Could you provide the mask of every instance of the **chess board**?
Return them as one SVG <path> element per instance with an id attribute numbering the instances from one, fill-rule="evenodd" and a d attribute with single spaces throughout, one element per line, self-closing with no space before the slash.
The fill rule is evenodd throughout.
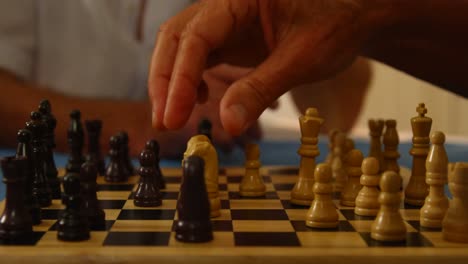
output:
<path id="1" fill-rule="evenodd" d="M 373 218 L 356 216 L 352 208 L 339 205 L 338 197 L 334 197 L 340 217 L 339 228 L 326 230 L 314 229 L 305 226 L 305 219 L 308 208 L 295 206 L 289 203 L 290 192 L 297 178 L 298 168 L 276 166 L 278 167 L 264 167 L 261 172 L 267 187 L 266 197 L 256 198 L 243 198 L 238 195 L 238 188 L 244 169 L 240 167 L 224 168 L 220 170 L 219 184 L 222 207 L 221 217 L 213 219 L 214 240 L 208 243 L 198 244 L 189 244 L 176 241 L 173 230 L 177 220 L 176 205 L 181 178 L 181 170 L 176 168 L 162 169 L 168 186 L 162 193 L 164 198 L 162 206 L 153 208 L 138 208 L 133 205 L 133 197 L 138 177 L 133 175 L 127 183 L 113 184 L 104 182 L 103 177 L 98 178 L 99 187 L 98 198 L 106 214 L 106 230 L 92 231 L 90 240 L 82 242 L 64 242 L 57 240 L 56 223 L 59 212 L 64 208 L 60 200 L 54 200 L 51 207 L 43 209 L 43 222 L 34 228 L 34 235 L 22 241 L 0 241 L 0 256 L 9 263 L 19 262 L 52 263 L 74 262 L 105 263 L 115 262 L 122 263 L 163 263 L 167 261 L 178 263 L 239 263 L 255 263 L 267 261 L 271 263 L 321 263 L 328 262 L 351 263 L 357 261 L 361 263 L 396 263 L 400 261 L 415 263 L 430 263 L 445 261 L 465 263 L 468 259 L 468 244 L 450 243 L 442 240 L 441 230 L 426 229 L 419 226 L 419 209 L 414 207 L 401 206 L 401 212 L 408 230 L 406 242 L 397 243 L 384 243 L 375 241 L 370 238 L 370 229 Z M 402 168 L 402 174 L 409 174 L 408 170 Z"/>

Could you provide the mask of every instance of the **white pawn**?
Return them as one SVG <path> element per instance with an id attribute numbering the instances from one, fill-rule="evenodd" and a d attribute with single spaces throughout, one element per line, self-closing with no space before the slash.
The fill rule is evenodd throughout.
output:
<path id="1" fill-rule="evenodd" d="M 247 144 L 245 152 L 246 157 L 245 168 L 245 174 L 239 186 L 239 192 L 241 196 L 248 197 L 255 197 L 264 196 L 266 192 L 266 187 L 260 174 L 259 169 L 261 165 L 259 160 L 260 154 L 259 146 L 256 144 Z"/>
<path id="2" fill-rule="evenodd" d="M 386 171 L 381 178 L 380 183 L 381 192 L 379 196 L 380 209 L 371 227 L 371 237 L 376 240 L 381 241 L 402 241 L 406 240 L 406 227 L 399 210 L 401 199 L 400 189 L 401 183 L 401 178 L 395 171 Z"/>
<path id="3" fill-rule="evenodd" d="M 356 198 L 358 194 L 362 187 L 360 183 L 360 178 L 362 174 L 361 165 L 362 167 L 363 157 L 362 152 L 356 149 L 349 151 L 349 152 L 346 158 L 346 169 L 348 180 L 345 185 L 342 192 L 341 197 L 341 204 L 345 206 L 350 206 L 354 207 L 355 205 Z"/>
<path id="4" fill-rule="evenodd" d="M 450 167 L 449 176 L 449 188 L 453 196 L 452 200 L 450 200 L 449 207 L 445 216 L 442 222 L 442 231 L 443 239 L 453 242 L 468 243 L 468 163 L 457 163 L 454 166 Z"/>
<path id="5" fill-rule="evenodd" d="M 426 172 L 426 182 L 429 186 L 429 193 L 425 200 L 424 206 L 421 208 L 420 215 L 420 225 L 424 227 L 435 228 L 442 228 L 442 221 L 445 215 L 449 205 L 449 201 L 444 192 L 444 186 L 447 182 L 448 164 L 448 158 L 444 147 L 445 135 L 439 131 L 431 133 L 430 139 L 432 144 L 429 151 L 425 164 Z"/>
<path id="6" fill-rule="evenodd" d="M 378 199 L 380 192 L 378 189 L 380 179 L 379 168 L 379 160 L 374 157 L 369 157 L 363 160 L 362 167 L 363 174 L 360 179 L 360 182 L 363 186 L 358 195 L 356 201 L 355 214 L 363 216 L 376 216 L 379 210 L 380 206 Z"/>
<path id="7" fill-rule="evenodd" d="M 331 170 L 330 166 L 326 163 L 322 163 L 317 166 L 314 172 L 314 176 L 315 182 L 313 188 L 314 195 L 314 199 L 308 212 L 306 218 L 306 225 L 310 227 L 319 228 L 334 228 L 338 226 L 339 220 L 338 222 L 339 217 L 337 210 L 333 202 L 332 198 L 333 188 Z"/>

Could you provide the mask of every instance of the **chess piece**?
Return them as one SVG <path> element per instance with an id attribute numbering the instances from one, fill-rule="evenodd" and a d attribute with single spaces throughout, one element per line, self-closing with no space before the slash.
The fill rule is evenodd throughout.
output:
<path id="1" fill-rule="evenodd" d="M 378 199 L 380 192 L 378 188 L 380 179 L 379 168 L 379 160 L 374 157 L 368 157 L 363 160 L 361 169 L 363 174 L 360 179 L 360 184 L 363 186 L 359 192 L 355 202 L 355 214 L 363 216 L 376 216 L 380 208 L 380 203 L 379 205 Z"/>
<path id="2" fill-rule="evenodd" d="M 37 198 L 41 207 L 45 207 L 50 206 L 52 202 L 52 198 L 50 188 L 48 184 L 46 175 L 45 174 L 45 161 L 44 159 L 46 155 L 45 145 L 43 140 L 43 136 L 46 131 L 46 127 L 41 118 L 41 114 L 38 112 L 31 112 L 31 120 L 26 123 L 26 129 L 31 132 L 31 138 L 32 158 L 34 174 L 33 181 L 33 193 Z"/>
<path id="3" fill-rule="evenodd" d="M 23 157 L 27 159 L 26 169 L 26 176 L 24 186 L 24 201 L 25 205 L 29 211 L 32 218 L 33 225 L 37 225 L 41 223 L 41 208 L 38 199 L 36 195 L 33 191 L 34 169 L 33 164 L 31 144 L 31 135 L 30 131 L 25 129 L 18 130 L 17 138 L 18 144 L 16 154 L 17 158 Z"/>
<path id="4" fill-rule="evenodd" d="M 425 166 L 426 166 L 426 182 L 430 187 L 429 193 L 425 200 L 424 204 L 420 211 L 420 225 L 424 227 L 435 228 L 442 228 L 442 221 L 445 215 L 449 205 L 449 201 L 444 192 L 444 187 L 447 182 L 448 164 L 448 158 L 444 147 L 445 135 L 439 131 L 431 133 L 430 139 L 432 144 L 429 151 Z"/>
<path id="5" fill-rule="evenodd" d="M 79 174 L 72 172 L 70 172 L 65 175 L 63 182 L 64 192 L 63 200 L 66 207 L 59 217 L 57 228 L 57 236 L 59 240 L 68 241 L 79 241 L 88 240 L 90 237 L 89 223 L 87 217 L 82 210 L 82 200 L 80 194 L 80 187 Z"/>
<path id="6" fill-rule="evenodd" d="M 88 139 L 88 158 L 93 162 L 95 162 L 98 170 L 98 175 L 105 176 L 105 163 L 101 153 L 100 144 L 100 140 L 102 128 L 102 120 L 85 120 L 85 126 L 87 131 Z"/>
<path id="7" fill-rule="evenodd" d="M 449 188 L 453 197 L 449 203 L 449 207 L 442 222 L 442 235 L 444 240 L 461 243 L 468 243 L 468 200 L 467 202 L 468 194 L 468 163 L 457 162 L 454 166 L 449 167 L 450 170 L 448 174 L 449 180 Z"/>
<path id="8" fill-rule="evenodd" d="M 307 214 L 306 221 L 306 225 L 310 227 L 317 228 L 337 228 L 339 221 L 339 216 L 336 208 L 333 202 L 332 197 L 333 189 L 331 169 L 329 165 L 325 163 L 317 165 L 315 172 L 315 176 L 314 174 L 315 182 L 313 188 L 314 195 L 314 199 Z"/>
<path id="9" fill-rule="evenodd" d="M 356 198 L 358 194 L 362 187 L 360 183 L 360 178 L 362 174 L 361 168 L 363 160 L 363 155 L 360 150 L 355 149 L 350 151 L 346 157 L 346 163 L 349 165 L 345 168 L 348 176 L 348 180 L 342 191 L 341 195 L 341 199 L 340 203 L 345 206 L 350 206 L 354 207 L 355 205 Z"/>
<path id="10" fill-rule="evenodd" d="M 211 134 L 212 126 L 211 122 L 207 119 L 202 119 L 199 124 L 198 129 L 198 134 L 204 135 L 208 137 L 211 141 L 212 139 Z"/>
<path id="11" fill-rule="evenodd" d="M 239 186 L 239 195 L 247 197 L 255 197 L 264 196 L 266 193 L 266 187 L 260 174 L 260 165 L 261 167 L 260 158 L 260 152 L 258 144 L 247 144 L 245 151 L 246 158 L 245 165 L 245 174 Z"/>
<path id="12" fill-rule="evenodd" d="M 14 240 L 22 237 L 26 237 L 33 232 L 32 225 L 33 225 L 30 213 L 24 202 L 24 186 L 27 175 L 27 164 L 28 162 L 26 157 L 6 157 L 1 160 L 1 165 L 3 173 L 3 181 L 6 185 L 6 194 L 5 205 L 3 213 L 0 217 L 0 239 L 7 240 Z"/>
<path id="13" fill-rule="evenodd" d="M 384 125 L 385 124 L 383 119 L 369 119 L 368 122 L 369 129 L 370 133 L 369 133 L 371 138 L 370 140 L 369 157 L 374 157 L 378 160 L 379 164 L 379 172 L 383 172 L 384 168 L 384 162 L 382 148 L 382 136 Z"/>
<path id="14" fill-rule="evenodd" d="M 371 227 L 371 237 L 376 240 L 381 241 L 402 241 L 406 240 L 406 227 L 399 210 L 401 199 L 400 189 L 401 183 L 401 178 L 395 171 L 387 171 L 383 173 L 380 182 L 380 186 L 381 192 L 379 196 L 380 209 Z"/>
<path id="15" fill-rule="evenodd" d="M 129 153 L 129 138 L 127 132 L 123 131 L 122 131 L 118 133 L 118 135 L 121 139 L 121 156 L 123 165 L 127 175 L 129 176 L 134 175 L 135 171 L 135 169 L 132 163 Z"/>
<path id="16" fill-rule="evenodd" d="M 417 206 L 422 206 L 429 191 L 428 186 L 425 181 L 426 179 L 426 170 L 425 165 L 430 146 L 429 143 L 430 139 L 429 138 L 432 122 L 431 118 L 425 116 L 427 110 L 424 104 L 420 103 L 417 108 L 418 116 L 412 118 L 411 122 L 413 134 L 413 145 L 409 153 L 413 156 L 412 168 L 412 172 L 407 186 L 405 190 L 405 203 Z"/>
<path id="17" fill-rule="evenodd" d="M 166 188 L 166 184 L 159 164 L 160 162 L 159 154 L 160 152 L 160 147 L 159 143 L 155 140 L 150 140 L 146 142 L 145 148 L 152 150 L 154 154 L 156 159 L 155 166 L 155 171 L 156 175 L 153 178 L 155 179 L 155 183 L 156 187 L 160 190 Z"/>
<path id="18" fill-rule="evenodd" d="M 134 196 L 134 205 L 141 207 L 151 207 L 160 206 L 162 203 L 162 196 L 156 184 L 155 176 L 157 175 L 156 168 L 156 158 L 153 151 L 151 149 L 145 148 L 140 154 L 139 158 L 140 166 L 138 172 L 140 176 L 140 180 Z"/>
<path id="19" fill-rule="evenodd" d="M 344 133 L 338 132 L 335 136 L 335 144 L 332 165 L 331 163 L 332 169 L 332 174 L 334 181 L 334 192 L 341 192 L 343 189 L 348 179 L 343 158 L 344 160 L 344 154 L 343 154 L 346 137 Z"/>
<path id="20" fill-rule="evenodd" d="M 60 182 L 58 178 L 58 173 L 55 162 L 53 153 L 56 146 L 55 141 L 55 136 L 54 132 L 57 124 L 57 120 L 53 115 L 51 106 L 49 100 L 42 100 L 39 105 L 39 111 L 42 116 L 42 121 L 46 124 L 47 128 L 44 134 L 44 143 L 46 147 L 46 155 L 44 159 L 45 170 L 45 174 L 47 178 L 51 193 L 53 199 L 60 199 L 61 195 Z"/>
<path id="21" fill-rule="evenodd" d="M 329 164 L 331 167 L 333 160 L 334 156 L 335 142 L 335 137 L 339 132 L 339 130 L 335 129 L 331 129 L 328 135 L 329 142 L 328 143 L 328 151 L 329 151 L 325 161 L 325 163 Z"/>
<path id="22" fill-rule="evenodd" d="M 298 153 L 301 157 L 298 180 L 291 192 L 291 198 L 290 202 L 293 204 L 305 206 L 309 206 L 314 198 L 314 195 L 312 190 L 314 182 L 315 159 L 320 153 L 317 146 L 318 142 L 318 136 L 321 126 L 324 121 L 320 116 L 316 108 L 308 108 L 305 114 L 299 118 L 299 120 L 301 131 L 301 145 L 298 151 Z"/>
<path id="23" fill-rule="evenodd" d="M 97 196 L 97 186 L 96 179 L 97 181 L 98 170 L 95 162 L 89 159 L 81 166 L 80 177 L 79 179 L 81 184 L 81 196 L 83 200 L 83 214 L 87 217 L 90 229 L 93 230 L 104 230 L 106 222 L 105 221 L 105 212 L 101 207 L 98 201 Z"/>
<path id="24" fill-rule="evenodd" d="M 383 138 L 384 147 L 384 151 L 383 155 L 384 159 L 384 167 L 385 165 L 384 171 L 395 171 L 399 176 L 400 168 L 397 161 L 400 156 L 398 151 L 399 139 L 398 133 L 396 129 L 396 120 L 391 119 L 385 121 L 386 129 Z"/>
<path id="25" fill-rule="evenodd" d="M 208 138 L 204 135 L 196 135 L 189 140 L 187 144 L 187 149 L 184 154 L 184 159 L 189 156 L 196 155 L 202 157 L 204 161 L 204 174 L 206 187 L 210 201 L 211 217 L 216 217 L 220 216 L 221 212 L 221 203 L 219 195 L 218 178 L 218 158 L 216 150 L 213 146 Z"/>
<path id="26" fill-rule="evenodd" d="M 73 172 L 79 174 L 81 169 L 81 167 L 84 162 L 84 158 L 82 153 L 84 145 L 84 133 L 83 128 L 81 122 L 81 112 L 78 110 L 73 110 L 70 114 L 71 121 L 67 133 L 68 147 L 69 145 L 70 152 L 68 161 L 66 165 L 66 172 L 69 173 Z"/>
<path id="27" fill-rule="evenodd" d="M 110 182 L 123 182 L 127 181 L 128 177 L 129 176 L 122 158 L 122 146 L 121 148 L 122 141 L 121 137 L 117 136 L 112 136 L 110 139 L 110 149 L 109 151 L 110 161 L 106 169 L 105 181 Z"/>
<path id="28" fill-rule="evenodd" d="M 204 159 L 198 156 L 185 156 L 183 163 L 183 178 L 180 190 L 180 194 L 177 203 L 178 220 L 175 227 L 176 239 L 183 242 L 204 242 L 211 241 L 213 238 L 212 224 L 210 220 L 210 204 L 205 183 Z"/>
<path id="29" fill-rule="evenodd" d="M 345 137 L 344 150 L 344 156 L 346 157 L 350 151 L 353 151 L 351 150 L 355 149 L 355 144 L 353 140 L 351 138 Z"/>

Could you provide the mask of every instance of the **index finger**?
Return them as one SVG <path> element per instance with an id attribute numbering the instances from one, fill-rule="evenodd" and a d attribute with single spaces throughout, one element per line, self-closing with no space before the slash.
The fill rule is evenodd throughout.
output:
<path id="1" fill-rule="evenodd" d="M 256 17 L 257 9 L 256 1 L 251 0 L 247 1 L 236 1 L 230 0 L 224 1 L 212 0 L 203 2 L 199 12 L 187 26 L 181 36 L 174 66 L 168 90 L 168 95 L 164 117 L 164 126 L 170 129 L 176 129 L 181 127 L 186 123 L 189 118 L 197 99 L 197 89 L 208 57 L 211 51 L 221 46 L 230 35 L 247 25 Z"/>

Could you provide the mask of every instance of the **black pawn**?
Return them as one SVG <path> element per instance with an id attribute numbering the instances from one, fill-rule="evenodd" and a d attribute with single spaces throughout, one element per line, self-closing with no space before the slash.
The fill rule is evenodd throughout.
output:
<path id="1" fill-rule="evenodd" d="M 198 129 L 198 134 L 201 134 L 207 136 L 210 140 L 210 141 L 212 140 L 211 133 L 212 127 L 212 123 L 207 119 L 202 119 L 199 124 Z"/>
<path id="2" fill-rule="evenodd" d="M 90 232 L 87 218 L 82 211 L 82 200 L 80 196 L 80 183 L 78 175 L 74 173 L 68 173 L 64 178 L 63 182 L 64 192 L 63 201 L 65 205 L 65 210 L 61 214 L 58 220 L 57 235 L 59 240 L 68 241 L 77 241 L 88 240 L 90 237 Z"/>
<path id="3" fill-rule="evenodd" d="M 145 146 L 146 149 L 150 149 L 154 154 L 156 159 L 155 166 L 155 172 L 156 174 L 154 178 L 155 178 L 155 183 L 157 187 L 161 190 L 166 188 L 166 184 L 161 170 L 159 165 L 160 161 L 159 157 L 160 149 L 159 143 L 155 140 L 148 140 Z"/>
<path id="4" fill-rule="evenodd" d="M 50 206 L 52 202 L 52 198 L 50 188 L 48 184 L 47 178 L 45 174 L 45 160 L 46 152 L 45 145 L 43 140 L 43 136 L 46 130 L 46 126 L 42 121 L 42 115 L 38 112 L 31 112 L 31 120 L 26 123 L 26 129 L 31 132 L 31 140 L 33 168 L 34 172 L 33 183 L 33 193 L 37 198 L 41 207 L 45 207 Z"/>
<path id="5" fill-rule="evenodd" d="M 177 204 L 178 220 L 175 229 L 176 235 L 176 239 L 183 242 L 204 242 L 211 241 L 213 238 L 212 224 L 210 220 L 210 206 L 206 189 L 204 175 L 204 162 L 202 158 L 198 156 L 188 156 L 183 163 L 183 177 L 179 197 Z"/>
<path id="6" fill-rule="evenodd" d="M 84 215 L 88 218 L 89 225 L 92 230 L 105 230 L 105 213 L 100 206 L 97 197 L 97 183 L 96 183 L 98 172 L 96 165 L 93 161 L 88 160 L 82 165 L 80 174 L 81 190 L 81 195 L 83 199 L 83 211 Z"/>
<path id="7" fill-rule="evenodd" d="M 110 139 L 110 149 L 109 153 L 110 161 L 106 169 L 105 177 L 105 181 L 110 182 L 123 182 L 127 181 L 128 177 L 128 173 L 125 168 L 125 166 L 122 161 L 122 156 L 121 137 L 117 136 L 112 136 Z"/>
<path id="8" fill-rule="evenodd" d="M 80 172 L 81 166 L 84 162 L 83 152 L 84 142 L 84 133 L 83 128 L 81 122 L 81 112 L 78 110 L 73 110 L 70 114 L 71 122 L 70 120 L 70 125 L 68 129 L 67 134 L 68 145 L 70 150 L 69 157 L 68 161 L 66 165 L 66 172 L 69 173 L 73 172 L 79 174 Z"/>
<path id="9" fill-rule="evenodd" d="M 31 140 L 31 132 L 25 129 L 18 130 L 17 138 L 18 144 L 16 153 L 16 157 L 23 157 L 27 159 L 26 172 L 26 177 L 24 187 L 24 202 L 26 207 L 28 208 L 32 218 L 33 225 L 37 225 L 41 223 L 41 210 L 39 202 L 37 196 L 33 192 L 33 188 L 34 170 L 32 157 Z"/>
<path id="10" fill-rule="evenodd" d="M 6 185 L 6 196 L 4 212 L 0 217 L 0 239 L 7 240 L 14 240 L 19 238 L 26 237 L 33 232 L 32 225 L 33 225 L 31 216 L 28 209 L 24 203 L 24 186 L 27 175 L 27 159 L 24 157 L 8 157 L 1 160 L 1 165 L 4 177 L 3 181 Z"/>
<path id="11" fill-rule="evenodd" d="M 98 171 L 98 174 L 102 176 L 105 175 L 105 163 L 103 158 L 101 154 L 100 141 L 101 134 L 102 128 L 102 120 L 85 120 L 85 126 L 87 131 L 88 139 L 88 157 L 91 161 L 96 163 Z"/>
<path id="12" fill-rule="evenodd" d="M 42 115 L 42 119 L 47 127 L 46 131 L 44 135 L 44 139 L 46 147 L 45 166 L 45 172 L 51 191 L 53 199 L 60 199 L 61 195 L 60 182 L 58 178 L 58 173 L 55 162 L 53 154 L 54 150 L 56 146 L 55 141 L 55 136 L 54 132 L 57 124 L 57 119 L 53 116 L 50 102 L 47 100 L 42 100 L 39 105 L 39 111 Z"/>
<path id="13" fill-rule="evenodd" d="M 122 157 L 122 161 L 129 176 L 134 175 L 135 171 L 135 169 L 130 158 L 129 149 L 129 138 L 127 132 L 123 131 L 122 131 L 118 133 L 118 135 L 121 139 L 121 144 L 122 150 L 121 148 Z"/>
<path id="14" fill-rule="evenodd" d="M 134 197 L 134 205 L 141 207 L 149 207 L 160 206 L 162 203 L 162 197 L 158 187 L 155 185 L 155 181 L 154 177 L 156 174 L 155 167 L 156 159 L 154 153 L 150 150 L 145 148 L 140 154 L 139 159 L 140 163 L 140 167 L 138 171 L 140 176 L 140 180 Z"/>

